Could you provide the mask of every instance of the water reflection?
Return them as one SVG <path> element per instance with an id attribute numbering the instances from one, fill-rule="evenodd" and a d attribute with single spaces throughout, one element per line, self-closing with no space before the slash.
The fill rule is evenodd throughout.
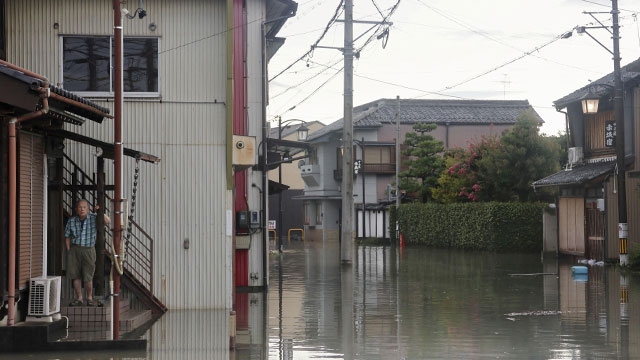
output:
<path id="1" fill-rule="evenodd" d="M 359 359 L 496 358 L 570 359 L 575 358 L 640 358 L 640 294 L 640 276 L 633 274 L 623 275 L 614 267 L 590 267 L 586 278 L 572 276 L 570 260 L 540 259 L 539 255 L 499 254 L 416 248 L 407 248 L 403 253 L 391 247 L 357 247 L 352 267 L 341 267 L 338 244 L 296 243 L 281 256 L 273 256 L 270 261 L 270 290 L 268 294 L 254 293 L 237 294 L 237 349 L 228 351 L 228 312 L 224 310 L 170 311 L 144 335 L 150 340 L 147 353 L 109 353 L 23 354 L 1 358 L 98 359 L 146 358 L 151 359 L 285 359 L 330 358 Z"/>
<path id="2" fill-rule="evenodd" d="M 590 267 L 586 281 L 572 277 L 571 262 L 559 262 L 555 259 L 541 261 L 539 255 L 472 253 L 447 250 L 410 248 L 401 253 L 390 247 L 359 247 L 353 266 L 348 269 L 340 266 L 337 246 L 322 246 L 311 243 L 294 249 L 272 263 L 272 287 L 269 296 L 269 357 L 275 359 L 327 358 L 368 359 L 473 358 L 493 357 L 506 358 L 625 358 L 640 357 L 638 322 L 629 320 L 640 318 L 640 301 L 629 296 L 629 304 L 620 304 L 621 286 L 626 281 L 629 293 L 640 292 L 637 276 L 628 275 L 621 283 L 621 276 L 615 267 Z"/>

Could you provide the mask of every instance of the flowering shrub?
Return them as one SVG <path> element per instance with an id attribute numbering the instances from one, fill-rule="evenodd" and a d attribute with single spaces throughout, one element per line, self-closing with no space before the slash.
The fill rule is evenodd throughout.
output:
<path id="1" fill-rule="evenodd" d="M 443 203 L 462 202 L 475 202 L 481 200 L 489 200 L 487 195 L 483 193 L 486 181 L 483 177 L 479 167 L 478 162 L 484 158 L 500 150 L 500 143 L 496 136 L 482 136 L 479 142 L 475 143 L 470 141 L 468 149 L 457 149 L 449 152 L 445 161 L 447 167 L 438 180 L 438 188 L 433 190 L 433 198 Z"/>

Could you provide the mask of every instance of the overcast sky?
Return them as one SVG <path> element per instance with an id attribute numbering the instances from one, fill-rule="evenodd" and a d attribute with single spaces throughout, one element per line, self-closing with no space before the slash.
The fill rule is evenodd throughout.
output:
<path id="1" fill-rule="evenodd" d="M 545 121 L 542 131 L 552 135 L 564 129 L 564 115 L 556 112 L 552 105 L 553 101 L 613 71 L 613 56 L 586 35 L 561 39 L 521 59 L 477 79 L 446 90 L 450 87 L 503 64 L 550 41 L 578 25 L 593 23 L 593 19 L 582 11 L 610 11 L 610 1 L 604 0 L 455 0 L 401 0 L 399 7 L 389 20 L 393 22 L 385 49 L 379 39 L 368 45 L 354 62 L 354 106 L 382 98 L 454 98 L 426 93 L 435 92 L 470 99 L 527 99 Z M 316 49 L 309 61 L 302 61 L 270 83 L 269 119 L 282 114 L 283 120 L 297 118 L 309 121 L 318 120 L 327 124 L 341 118 L 343 114 L 343 74 L 334 75 L 343 65 L 340 51 L 328 49 Z M 284 45 L 268 64 L 271 78 L 306 52 L 320 35 L 339 4 L 339 0 L 300 0 L 297 16 L 289 20 L 278 35 L 287 39 Z M 640 58 L 640 30 L 634 12 L 640 12 L 640 0 L 619 0 L 620 12 L 622 65 Z M 354 19 L 378 20 L 382 18 L 371 0 L 354 0 Z M 336 22 L 319 45 L 343 47 L 343 26 Z M 611 35 L 604 29 L 592 29 L 591 33 L 612 50 Z M 397 0 L 375 0 L 385 15 Z M 369 25 L 354 25 L 355 37 L 368 29 Z M 598 14 L 599 18 L 607 25 L 611 24 L 611 14 Z M 360 47 L 367 35 L 355 43 Z M 397 84 L 404 87 L 385 84 L 380 81 Z M 325 67 L 337 63 L 332 70 Z M 325 81 L 325 86 L 313 93 Z"/>

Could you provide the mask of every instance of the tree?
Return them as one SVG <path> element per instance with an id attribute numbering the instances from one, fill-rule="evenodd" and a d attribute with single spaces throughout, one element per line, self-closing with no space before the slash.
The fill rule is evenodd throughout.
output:
<path id="1" fill-rule="evenodd" d="M 532 182 L 545 177 L 559 170 L 560 146 L 549 138 L 539 134 L 539 124 L 538 119 L 532 111 L 526 111 L 519 116 L 514 127 L 504 132 L 500 140 L 500 151 L 490 152 L 477 162 L 479 171 L 482 175 L 485 185 L 486 194 L 494 201 L 532 201 L 537 198 L 531 186 Z"/>
<path id="2" fill-rule="evenodd" d="M 418 193 L 420 199 L 424 202 L 428 201 L 432 199 L 432 189 L 436 187 L 438 179 L 444 168 L 444 160 L 442 156 L 444 149 L 442 141 L 436 140 L 433 136 L 428 133 L 434 130 L 438 126 L 434 124 L 417 123 L 413 127 L 414 132 L 407 133 L 404 145 L 408 148 L 402 153 L 410 158 L 405 163 L 410 169 L 400 174 L 402 179 L 400 183 L 400 189 L 404 190 L 408 193 Z"/>

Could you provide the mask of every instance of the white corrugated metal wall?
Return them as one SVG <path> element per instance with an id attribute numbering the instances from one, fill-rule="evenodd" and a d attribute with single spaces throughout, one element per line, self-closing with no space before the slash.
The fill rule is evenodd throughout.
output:
<path id="1" fill-rule="evenodd" d="M 135 220 L 155 239 L 154 292 L 169 308 L 229 308 L 231 281 L 228 245 L 225 241 L 225 103 L 225 1 L 171 0 L 147 0 L 145 4 L 148 14 L 144 19 L 124 20 L 124 36 L 159 36 L 159 91 L 162 99 L 126 99 L 124 109 L 124 134 L 125 146 L 156 155 L 163 159 L 159 165 L 142 164 Z M 112 8 L 109 0 L 23 0 L 10 0 L 6 2 L 8 61 L 45 75 L 55 84 L 61 82 L 61 35 L 110 35 L 112 31 Z M 260 21 L 254 21 L 248 28 L 249 76 L 249 134 L 260 136 L 260 68 Z M 95 158 L 88 146 L 67 142 L 66 152 L 91 175 L 95 170 Z M 70 130 L 109 142 L 113 139 L 113 121 L 107 120 L 101 125 L 90 122 Z M 251 285 L 261 285 L 261 260 L 259 234 L 254 235 L 250 259 L 250 272 L 259 272 L 259 282 Z M 264 12 L 264 1 L 250 0 L 248 4 L 248 22 L 260 18 Z M 129 197 L 134 164 L 133 158 L 125 160 L 125 197 Z M 259 210 L 259 190 L 248 185 L 250 208 Z M 112 161 L 106 165 L 108 182 L 112 184 Z M 248 178 L 260 186 L 260 175 L 257 171 Z M 189 239 L 190 249 L 183 249 L 184 239 Z M 102 105 L 112 108 L 112 102 L 100 101 Z M 148 29 L 151 22 L 157 26 L 155 32 Z"/>

